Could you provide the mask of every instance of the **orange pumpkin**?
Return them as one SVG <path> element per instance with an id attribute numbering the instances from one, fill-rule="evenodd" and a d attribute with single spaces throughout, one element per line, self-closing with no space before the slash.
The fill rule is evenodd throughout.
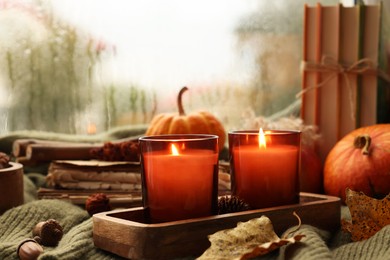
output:
<path id="1" fill-rule="evenodd" d="M 146 132 L 146 135 L 176 134 L 213 134 L 219 136 L 219 149 L 221 152 L 224 147 L 226 138 L 226 133 L 224 128 L 222 124 L 215 116 L 208 112 L 204 111 L 197 112 L 186 115 L 183 108 L 182 101 L 182 94 L 189 89 L 187 87 L 183 87 L 180 91 L 177 98 L 177 102 L 179 111 L 179 114 L 168 113 L 164 113 L 156 115 L 152 120 Z"/>
<path id="2" fill-rule="evenodd" d="M 324 190 L 326 194 L 337 196 L 341 197 L 343 202 L 345 202 L 345 189 L 349 188 L 355 191 L 362 191 L 368 196 L 376 198 L 384 198 L 390 191 L 390 124 L 378 124 L 357 129 L 348 134 L 335 145 L 329 153 L 326 159 L 324 167 Z"/>

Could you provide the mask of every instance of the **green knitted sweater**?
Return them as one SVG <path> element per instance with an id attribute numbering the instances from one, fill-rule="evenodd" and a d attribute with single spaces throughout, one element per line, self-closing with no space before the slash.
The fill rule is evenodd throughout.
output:
<path id="1" fill-rule="evenodd" d="M 52 218 L 60 222 L 64 230 L 64 235 L 57 247 L 45 247 L 39 259 L 57 259 L 61 260 L 72 259 L 123 259 L 115 255 L 99 249 L 94 246 L 92 235 L 93 226 L 92 219 L 84 209 L 69 203 L 57 200 L 36 200 L 36 189 L 32 179 L 36 182 L 36 176 L 30 175 L 25 177 L 25 204 L 7 211 L 0 217 L 0 259 L 18 259 L 16 253 L 19 243 L 27 238 L 31 238 L 31 232 L 36 223 Z M 328 259 L 370 259 L 381 260 L 390 259 L 390 225 L 385 227 L 370 239 L 359 242 L 350 242 L 350 236 L 340 231 L 333 234 L 304 224 L 299 231 L 307 236 L 301 242 L 283 247 L 258 259 Z M 342 216 L 348 217 L 348 208 L 342 207 Z M 194 258 L 189 255 L 188 259 Z"/>
<path id="2" fill-rule="evenodd" d="M 28 238 L 32 238 L 32 229 L 38 222 L 50 219 L 56 219 L 61 225 L 64 231 L 64 235 L 57 247 L 44 247 L 44 252 L 38 259 L 59 259 L 63 260 L 70 259 L 120 259 L 120 258 L 96 248 L 93 243 L 92 236 L 92 219 L 87 212 L 83 209 L 70 203 L 58 200 L 35 200 L 35 185 L 26 176 L 25 181 L 25 201 L 28 201 L 24 205 L 10 209 L 0 216 L 0 259 L 18 259 L 17 252 L 17 248 L 22 241 Z"/>

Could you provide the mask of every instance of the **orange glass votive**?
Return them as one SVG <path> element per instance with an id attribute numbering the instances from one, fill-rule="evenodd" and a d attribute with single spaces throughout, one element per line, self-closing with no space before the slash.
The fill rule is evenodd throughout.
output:
<path id="1" fill-rule="evenodd" d="M 298 131 L 250 131 L 233 131 L 228 134 L 229 140 L 229 157 L 231 169 L 232 194 L 237 196 L 250 205 L 251 209 L 257 209 L 297 203 L 299 202 L 299 182 L 300 160 L 300 147 L 301 133 Z"/>
<path id="2" fill-rule="evenodd" d="M 182 135 L 165 135 L 141 137 L 139 140 L 141 155 L 141 165 L 143 196 L 143 204 L 150 218 L 150 223 L 156 223 L 209 216 L 217 213 L 218 178 L 218 136 L 214 135 L 188 134 Z"/>

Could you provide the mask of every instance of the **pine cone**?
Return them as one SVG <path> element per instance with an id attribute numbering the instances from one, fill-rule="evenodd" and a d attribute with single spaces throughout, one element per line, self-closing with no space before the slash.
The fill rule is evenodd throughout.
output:
<path id="1" fill-rule="evenodd" d="M 238 197 L 236 196 L 223 196 L 218 199 L 218 214 L 222 214 L 238 212 L 248 210 L 250 209 L 250 206 Z"/>
<path id="2" fill-rule="evenodd" d="M 4 153 L 0 152 L 0 169 L 6 168 L 9 167 L 9 163 L 10 159 L 8 155 Z"/>

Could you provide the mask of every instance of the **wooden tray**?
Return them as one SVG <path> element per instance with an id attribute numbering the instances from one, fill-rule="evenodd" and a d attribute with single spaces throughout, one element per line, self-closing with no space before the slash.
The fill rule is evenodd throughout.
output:
<path id="1" fill-rule="evenodd" d="M 300 217 L 303 224 L 309 224 L 332 232 L 340 227 L 340 198 L 310 193 L 300 193 L 300 203 L 296 204 L 263 209 L 218 215 L 208 217 L 153 224 L 145 223 L 145 210 L 141 207 L 100 213 L 93 216 L 93 238 L 95 246 L 123 257 L 134 259 L 170 259 L 178 257 L 199 256 L 209 247 L 208 235 L 220 230 L 235 227 L 239 221 L 244 222 L 265 215 L 272 220 L 275 231 L 279 236 L 288 228 L 297 225 L 297 218 L 291 214 L 295 211 Z"/>

